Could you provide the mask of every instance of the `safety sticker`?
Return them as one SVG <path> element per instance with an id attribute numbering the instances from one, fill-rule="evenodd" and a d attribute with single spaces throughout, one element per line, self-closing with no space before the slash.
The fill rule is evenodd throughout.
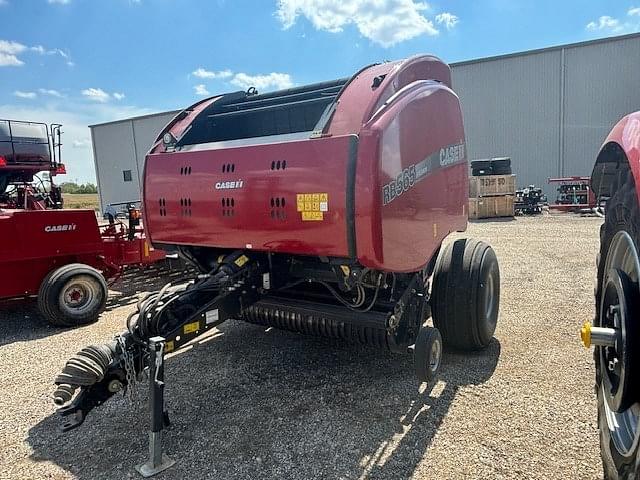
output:
<path id="1" fill-rule="evenodd" d="M 197 331 L 200 329 L 199 320 L 188 324 L 185 324 L 183 328 L 183 333 L 186 334 L 192 333 Z"/>
<path id="2" fill-rule="evenodd" d="M 208 325 L 215 322 L 219 320 L 219 312 L 218 308 L 213 310 L 207 311 L 205 314 L 205 320 L 207 325 Z"/>
<path id="3" fill-rule="evenodd" d="M 174 349 L 174 342 L 172 339 L 171 341 L 167 341 L 165 344 L 164 352 L 167 353 L 169 353 L 173 351 Z"/>
<path id="4" fill-rule="evenodd" d="M 300 193 L 296 195 L 297 205 L 297 211 L 301 213 L 301 217 L 302 221 L 322 221 L 324 218 L 324 212 L 328 212 L 328 193 Z"/>

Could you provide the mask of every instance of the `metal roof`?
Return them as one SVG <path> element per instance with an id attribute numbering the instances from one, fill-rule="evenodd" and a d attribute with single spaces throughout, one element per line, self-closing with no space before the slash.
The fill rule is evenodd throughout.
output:
<path id="1" fill-rule="evenodd" d="M 530 50 L 480 58 L 457 62 L 450 63 L 450 67 L 462 66 L 472 64 L 492 61 L 537 54 L 552 51 L 556 51 L 566 49 L 582 47 L 598 44 L 606 43 L 635 38 L 640 38 L 640 32 L 638 33 L 634 33 L 616 36 L 608 37 L 578 42 L 553 46 Z"/>

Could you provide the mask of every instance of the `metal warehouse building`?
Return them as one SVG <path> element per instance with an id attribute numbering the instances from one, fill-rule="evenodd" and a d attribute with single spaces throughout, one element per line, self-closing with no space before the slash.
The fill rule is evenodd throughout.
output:
<path id="1" fill-rule="evenodd" d="M 469 159 L 503 156 L 511 156 L 513 170 L 518 176 L 519 187 L 534 184 L 542 186 L 553 199 L 553 188 L 546 184 L 549 177 L 577 175 L 589 175 L 598 149 L 613 124 L 622 116 L 640 108 L 640 33 L 456 63 L 452 64 L 453 86 L 460 97 L 464 115 Z M 140 188 L 145 155 L 159 131 L 177 112 L 173 111 L 91 126 L 94 159 L 102 209 L 110 203 L 140 199 Z"/>

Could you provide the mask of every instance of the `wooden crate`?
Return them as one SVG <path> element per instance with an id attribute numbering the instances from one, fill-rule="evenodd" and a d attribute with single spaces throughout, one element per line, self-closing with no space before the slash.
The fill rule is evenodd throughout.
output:
<path id="1" fill-rule="evenodd" d="M 516 188 L 516 174 L 511 174 L 509 175 L 499 175 L 477 176 L 469 177 L 470 185 L 469 198 L 475 198 L 499 195 L 514 195 Z"/>
<path id="2" fill-rule="evenodd" d="M 498 217 L 514 217 L 514 195 L 502 195 L 500 196 L 482 197 L 469 199 L 469 219 L 495 218 Z"/>

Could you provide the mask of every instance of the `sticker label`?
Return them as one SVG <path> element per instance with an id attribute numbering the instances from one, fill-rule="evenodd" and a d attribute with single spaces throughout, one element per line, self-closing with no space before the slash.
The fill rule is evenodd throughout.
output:
<path id="1" fill-rule="evenodd" d="M 329 212 L 328 201 L 328 193 L 300 193 L 296 195 L 297 211 L 301 213 L 301 217 L 302 221 L 320 221 L 324 220 L 324 212 Z"/>
<path id="2" fill-rule="evenodd" d="M 183 330 L 184 334 L 187 334 L 195 332 L 199 330 L 200 326 L 199 321 L 197 321 L 187 324 L 184 325 Z"/>
<path id="3" fill-rule="evenodd" d="M 241 256 L 237 258 L 234 262 L 238 267 L 241 267 L 246 264 L 249 259 L 246 255 L 241 255 Z"/>
<path id="4" fill-rule="evenodd" d="M 207 325 L 208 325 L 215 322 L 219 320 L 219 312 L 218 308 L 213 310 L 207 311 L 205 314 L 205 320 Z"/>
<path id="5" fill-rule="evenodd" d="M 172 339 L 171 341 L 167 341 L 165 344 L 164 351 L 165 353 L 169 353 L 173 351 L 174 349 L 174 342 Z"/>

